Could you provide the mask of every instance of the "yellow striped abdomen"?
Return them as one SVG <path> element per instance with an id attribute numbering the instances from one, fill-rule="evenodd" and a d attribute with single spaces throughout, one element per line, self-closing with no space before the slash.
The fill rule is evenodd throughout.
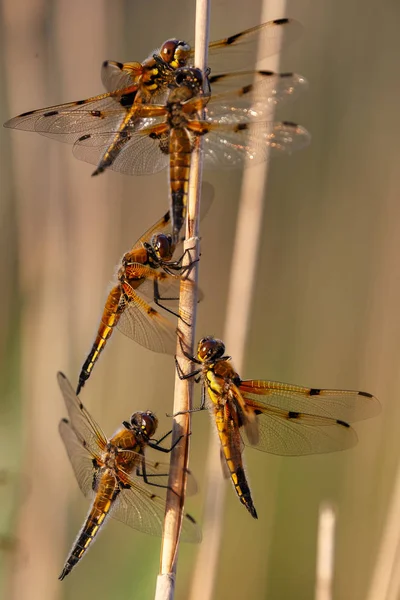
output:
<path id="1" fill-rule="evenodd" d="M 83 556 L 106 518 L 114 501 L 118 495 L 119 491 L 115 478 L 108 468 L 102 474 L 99 482 L 96 496 L 91 509 L 81 530 L 79 533 L 59 578 L 61 580 L 66 577 Z"/>
<path id="2" fill-rule="evenodd" d="M 254 518 L 257 518 L 257 513 L 252 500 L 251 493 L 246 477 L 241 454 L 241 445 L 242 443 L 239 429 L 235 413 L 231 414 L 228 401 L 224 406 L 214 407 L 214 413 L 218 434 L 220 439 L 222 452 L 224 456 L 230 476 L 237 494 L 240 500 Z"/>
<path id="3" fill-rule="evenodd" d="M 172 226 L 172 236 L 175 244 L 179 238 L 179 233 L 182 228 L 186 214 L 187 198 L 189 182 L 191 156 L 192 148 L 190 137 L 184 129 L 171 129 L 169 144 L 170 162 L 170 183 Z"/>
<path id="4" fill-rule="evenodd" d="M 110 291 L 104 308 L 101 320 L 96 338 L 91 350 L 80 372 L 77 390 L 77 395 L 85 384 L 91 373 L 95 363 L 98 359 L 101 352 L 105 346 L 109 337 L 110 337 L 115 326 L 118 322 L 122 312 L 119 305 L 122 292 L 120 285 L 117 285 Z"/>

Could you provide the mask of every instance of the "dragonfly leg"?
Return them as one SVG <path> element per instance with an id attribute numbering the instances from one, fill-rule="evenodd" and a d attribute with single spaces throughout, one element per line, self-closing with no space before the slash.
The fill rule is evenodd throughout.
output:
<path id="1" fill-rule="evenodd" d="M 179 299 L 176 297 L 161 297 L 158 286 L 158 283 L 155 279 L 154 284 L 154 300 L 155 304 L 176 317 L 182 321 L 186 325 L 191 328 L 191 324 L 185 320 L 182 316 L 160 302 L 163 301 L 173 300 L 175 301 Z"/>
<path id="2" fill-rule="evenodd" d="M 153 474 L 149 475 L 147 474 L 144 456 L 142 458 L 141 472 L 138 466 L 135 472 L 137 476 L 142 478 L 145 483 L 152 486 L 161 488 L 166 489 L 170 489 L 173 491 L 167 484 L 161 484 L 150 481 L 150 478 L 157 477 L 168 477 L 168 473 Z"/>
<path id="3" fill-rule="evenodd" d="M 170 448 L 165 448 L 160 446 L 159 444 L 167 437 L 172 434 L 172 430 L 170 430 L 170 431 L 157 441 L 152 441 L 151 439 L 148 445 L 148 446 L 159 451 L 166 453 L 170 453 L 181 440 L 181 439 L 186 436 L 183 435 L 179 436 L 179 438 L 172 444 Z"/>
<path id="4" fill-rule="evenodd" d="M 175 363 L 178 376 L 181 380 L 185 380 L 195 376 L 196 375 L 200 373 L 201 373 L 201 369 L 197 369 L 186 374 L 183 371 L 181 367 L 177 358 L 176 356 L 175 358 Z"/>
<path id="5" fill-rule="evenodd" d="M 193 356 L 185 349 L 183 345 L 182 332 L 181 332 L 178 327 L 177 332 L 177 333 L 181 350 L 184 356 L 189 360 L 194 363 L 198 364 L 202 364 L 200 360 Z M 200 369 L 197 371 L 199 372 L 202 370 Z"/>

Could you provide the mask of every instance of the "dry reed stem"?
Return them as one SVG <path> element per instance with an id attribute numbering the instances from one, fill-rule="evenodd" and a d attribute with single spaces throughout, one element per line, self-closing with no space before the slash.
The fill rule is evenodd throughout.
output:
<path id="1" fill-rule="evenodd" d="M 336 526 L 336 514 L 333 506 L 329 503 L 324 503 L 320 505 L 319 515 L 317 549 L 316 575 L 315 600 L 332 600 L 332 588 L 334 569 L 335 534 Z"/>
<path id="2" fill-rule="evenodd" d="M 249 330 L 250 314 L 255 285 L 256 268 L 261 236 L 262 217 L 269 163 L 244 170 L 233 251 L 229 284 L 227 311 L 224 329 L 224 340 L 228 354 L 233 356 L 235 369 L 240 373 L 243 367 L 245 347 Z M 190 600 L 211 600 L 215 585 L 223 526 L 223 512 L 226 487 L 226 483 L 222 476 L 220 461 L 220 443 L 217 436 L 211 435 L 209 441 L 206 472 L 207 482 L 207 490 L 203 522 L 203 541 L 199 550 L 190 593 Z M 271 10 L 275 11 L 275 15 L 284 15 L 285 2 L 278 1 L 272 6 L 272 1 L 264 0 L 260 22 L 264 22 L 271 18 Z M 279 64 L 279 53 L 269 64 L 269 68 L 277 71 Z M 259 57 L 263 49 L 259 48 Z"/>
<path id="3" fill-rule="evenodd" d="M 174 597 L 176 566 L 180 532 L 182 524 L 182 511 L 185 497 L 186 475 L 189 457 L 190 412 L 174 418 L 172 433 L 172 444 L 183 434 L 181 441 L 171 452 L 169 485 L 160 560 L 160 574 L 157 579 L 155 600 L 170 600 Z M 192 154 L 185 241 L 184 250 L 191 250 L 187 262 L 199 259 L 199 232 L 200 194 L 202 170 L 201 140 Z M 188 287 L 183 280 L 180 292 L 180 312 L 189 318 L 190 326 L 180 321 L 179 330 L 187 350 L 193 354 L 194 349 L 197 306 L 197 286 Z M 210 0 L 196 0 L 195 66 L 204 72 L 207 62 Z M 173 413 L 190 410 L 193 405 L 192 399 L 194 382 L 192 378 L 188 380 L 181 380 L 176 373 Z M 191 363 L 184 357 L 178 339 L 177 346 L 177 358 L 184 371 L 188 373 L 192 368 Z M 196 284 L 198 280 L 198 261 L 190 271 L 188 279 Z"/>

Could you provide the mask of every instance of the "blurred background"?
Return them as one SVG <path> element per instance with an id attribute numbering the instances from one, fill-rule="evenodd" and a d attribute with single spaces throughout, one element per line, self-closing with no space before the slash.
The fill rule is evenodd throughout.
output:
<path id="1" fill-rule="evenodd" d="M 400 224 L 398 149 L 400 79 L 398 75 L 400 4 L 391 0 L 361 2 L 356 0 L 288 1 L 282 14 L 282 3 L 270 1 L 270 18 L 293 17 L 304 25 L 303 37 L 282 52 L 280 71 L 298 71 L 310 81 L 310 90 L 295 103 L 282 109 L 278 116 L 303 124 L 312 134 L 312 146 L 292 157 L 271 162 L 263 220 L 263 231 L 243 378 L 265 378 L 318 387 L 361 389 L 377 395 L 384 409 L 377 419 L 356 424 L 359 446 L 345 453 L 305 458 L 282 458 L 246 450 L 246 460 L 259 520 L 252 520 L 229 488 L 227 495 L 215 599 L 307 600 L 314 595 L 318 507 L 324 499 L 334 502 L 338 515 L 334 599 L 360 600 L 369 597 L 395 487 L 399 455 L 400 278 L 399 274 Z M 111 520 L 81 564 L 63 584 L 56 579 L 89 507 L 78 488 L 56 428 L 65 410 L 54 376 L 62 369 L 74 382 L 93 340 L 108 286 L 119 258 L 166 209 L 167 174 L 132 179 L 112 172 L 91 179 L 92 166 L 75 160 L 69 147 L 37 135 L 1 129 L 0 300 L 0 596 L 11 599 L 153 598 L 159 563 L 159 542 Z M 193 40 L 195 2 L 135 2 L 131 0 L 0 0 L 0 122 L 27 110 L 101 94 L 100 68 L 103 60 L 140 61 L 169 37 Z M 135 410 L 153 409 L 160 418 L 160 432 L 171 427 L 165 413 L 171 410 L 174 373 L 173 358 L 153 354 L 116 332 L 81 398 L 108 435 Z M 241 173 L 206 173 L 204 178 L 215 186 L 215 203 L 201 226 L 202 250 L 200 281 L 205 297 L 199 309 L 197 336 L 223 333 Z M 230 35 L 260 23 L 261 1 L 212 0 L 211 40 Z M 200 495 L 187 501 L 187 508 L 201 522 L 205 485 L 205 466 L 210 426 L 206 413 L 193 417 L 191 467 L 199 483 Z M 198 549 L 181 545 L 176 598 L 187 599 Z M 380 586 L 374 598 L 390 598 Z M 394 548 L 398 542 L 398 531 L 392 530 Z"/>

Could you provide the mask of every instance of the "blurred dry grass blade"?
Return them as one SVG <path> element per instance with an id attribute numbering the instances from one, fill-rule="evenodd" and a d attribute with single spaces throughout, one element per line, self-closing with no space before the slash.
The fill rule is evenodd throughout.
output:
<path id="1" fill-rule="evenodd" d="M 336 525 L 336 514 L 332 505 L 328 503 L 324 503 L 320 506 L 319 515 L 317 549 L 316 578 L 315 596 L 315 600 L 332 600 L 332 586 L 334 570 L 335 535 Z"/>
<path id="2" fill-rule="evenodd" d="M 155 600 L 170 600 L 174 597 L 176 565 L 180 531 L 182 524 L 182 512 L 185 496 L 186 474 L 189 458 L 189 440 L 191 417 L 190 412 L 174 417 L 172 444 L 176 441 L 180 435 L 185 435 L 171 453 L 171 466 L 168 492 L 160 561 L 160 574 L 157 579 Z M 191 158 L 190 178 L 184 250 L 190 249 L 186 261 L 197 261 L 187 278 L 197 284 L 198 278 L 200 200 L 202 172 L 201 140 L 198 140 Z M 211 0 L 196 0 L 195 50 L 195 65 L 204 73 L 207 63 L 209 21 Z M 180 293 L 180 311 L 187 315 L 191 315 L 190 326 L 181 321 L 179 327 L 186 350 L 193 354 L 195 341 L 197 305 L 197 287 L 192 285 L 189 289 L 182 281 Z M 193 379 L 181 380 L 176 372 L 173 413 L 190 410 L 193 405 L 193 393 L 194 383 Z M 178 338 L 177 345 L 177 358 L 185 373 L 191 369 L 191 363 L 183 355 Z M 174 473 L 181 473 L 180 481 L 175 480 Z"/>
<path id="3" fill-rule="evenodd" d="M 383 531 L 380 545 L 377 554 L 377 559 L 367 600 L 398 600 L 400 592 L 400 494 L 400 461 L 397 470 L 393 490 L 389 505 L 386 522 Z"/>
<path id="4" fill-rule="evenodd" d="M 224 330 L 224 340 L 228 353 L 233 356 L 235 368 L 239 373 L 242 371 L 244 355 L 250 321 L 250 313 L 255 285 L 256 268 L 260 242 L 263 210 L 269 165 L 268 160 L 265 164 L 245 169 L 243 176 L 231 266 L 227 309 Z M 211 600 L 215 586 L 223 524 L 223 512 L 226 484 L 221 472 L 220 455 L 220 443 L 217 436 L 210 435 L 207 462 L 207 492 L 203 523 L 203 541 L 199 550 L 190 593 L 190 600 Z M 265 22 L 278 15 L 284 15 L 286 2 L 280 0 L 272 1 L 264 0 L 259 23 Z M 278 70 L 279 54 L 268 60 L 268 68 Z M 259 47 L 259 56 L 263 55 L 262 47 Z M 232 63 L 232 71 L 236 67 Z"/>

